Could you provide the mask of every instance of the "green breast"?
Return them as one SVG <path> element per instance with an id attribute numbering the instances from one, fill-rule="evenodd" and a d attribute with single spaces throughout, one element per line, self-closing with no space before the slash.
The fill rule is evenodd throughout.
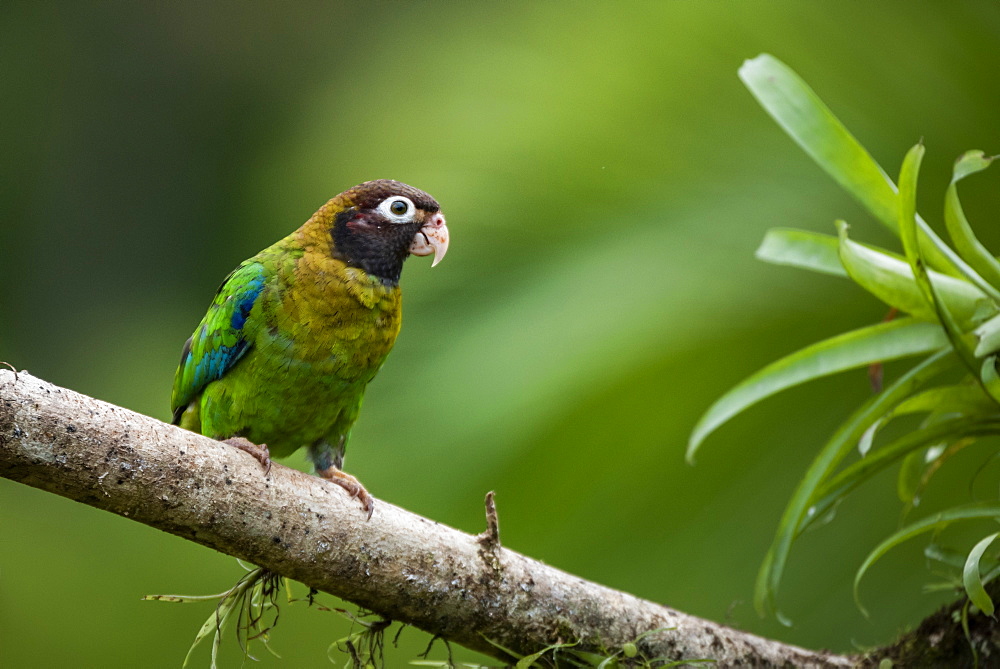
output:
<path id="1" fill-rule="evenodd" d="M 210 384 L 204 391 L 201 404 L 202 432 L 218 439 L 240 434 L 257 443 L 266 443 L 277 458 L 325 438 L 335 444 L 349 430 L 367 383 L 375 376 L 392 347 L 400 328 L 400 287 L 387 285 L 326 255 L 306 252 L 294 261 L 272 264 L 278 275 L 261 296 L 248 317 L 247 330 L 251 344 L 246 354 L 223 378 Z"/>

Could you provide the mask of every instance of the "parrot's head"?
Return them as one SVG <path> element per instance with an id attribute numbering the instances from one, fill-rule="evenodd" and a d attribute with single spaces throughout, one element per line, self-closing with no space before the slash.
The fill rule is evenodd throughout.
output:
<path id="1" fill-rule="evenodd" d="M 449 232 L 437 201 L 427 193 L 401 182 L 389 180 L 375 180 L 360 184 L 342 193 L 332 200 L 334 214 L 331 231 L 334 254 L 349 265 L 362 269 L 369 274 L 390 282 L 398 281 L 404 260 L 411 254 L 420 256 L 433 255 L 432 267 L 445 256 L 449 242 Z"/>

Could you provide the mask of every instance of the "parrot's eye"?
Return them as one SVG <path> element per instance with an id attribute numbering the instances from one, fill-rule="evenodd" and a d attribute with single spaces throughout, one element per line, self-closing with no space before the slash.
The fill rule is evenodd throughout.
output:
<path id="1" fill-rule="evenodd" d="M 394 196 L 382 201 L 378 206 L 378 210 L 392 222 L 397 223 L 407 223 L 412 221 L 415 213 L 416 207 L 410 199 L 403 196 Z"/>

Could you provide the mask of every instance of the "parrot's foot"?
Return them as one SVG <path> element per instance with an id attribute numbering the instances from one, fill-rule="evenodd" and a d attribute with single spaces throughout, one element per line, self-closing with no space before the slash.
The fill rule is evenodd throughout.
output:
<path id="1" fill-rule="evenodd" d="M 271 461 L 269 451 L 266 444 L 257 445 L 243 437 L 234 437 L 223 440 L 223 442 L 246 452 L 259 461 L 264 468 L 265 476 L 269 474 L 271 466 Z"/>
<path id="2" fill-rule="evenodd" d="M 326 469 L 317 470 L 317 475 L 344 488 L 352 498 L 357 498 L 361 504 L 363 509 L 367 514 L 367 519 L 371 519 L 374 508 L 374 500 L 359 481 L 355 477 L 344 472 L 332 466 Z"/>

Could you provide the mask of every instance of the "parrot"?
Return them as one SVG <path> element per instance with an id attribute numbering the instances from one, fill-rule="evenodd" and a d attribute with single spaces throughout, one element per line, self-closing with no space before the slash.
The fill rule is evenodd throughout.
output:
<path id="1" fill-rule="evenodd" d="M 272 456 L 284 458 L 305 447 L 317 475 L 339 486 L 359 502 L 370 520 L 375 506 L 371 496 L 355 477 L 342 471 L 345 452 L 367 386 L 386 360 L 401 327 L 401 270 L 408 255 L 433 256 L 432 267 L 441 262 L 449 246 L 449 232 L 438 202 L 425 192 L 401 182 L 383 179 L 360 183 L 329 200 L 297 230 L 242 263 L 224 279 L 201 322 L 184 345 L 171 392 L 172 423 L 239 448 L 257 459 L 268 475 Z"/>

